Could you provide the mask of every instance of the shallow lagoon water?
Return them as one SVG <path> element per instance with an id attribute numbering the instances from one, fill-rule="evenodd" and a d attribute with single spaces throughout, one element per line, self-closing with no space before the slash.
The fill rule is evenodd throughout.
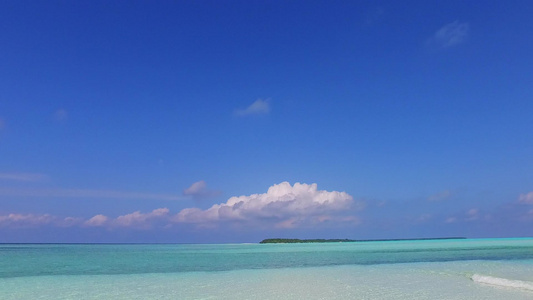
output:
<path id="1" fill-rule="evenodd" d="M 264 245 L 254 244 L 214 245 L 0 245 L 0 299 L 348 299 L 533 299 L 533 290 L 527 288 L 533 285 L 533 239 L 492 239 L 488 240 L 451 240 L 302 244 L 286 244 Z"/>

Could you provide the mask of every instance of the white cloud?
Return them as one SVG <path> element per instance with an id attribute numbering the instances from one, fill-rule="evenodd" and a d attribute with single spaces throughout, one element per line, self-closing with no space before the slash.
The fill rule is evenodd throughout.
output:
<path id="1" fill-rule="evenodd" d="M 165 225 L 169 223 L 169 208 L 159 208 L 147 213 L 141 213 L 139 210 L 129 214 L 119 216 L 116 218 L 111 218 L 102 214 L 98 214 L 85 221 L 83 219 L 79 218 L 68 217 L 60 220 L 56 217 L 46 215 L 52 220 L 57 220 L 54 224 L 58 226 L 65 227 L 79 225 L 86 227 L 104 227 L 108 228 L 123 227 L 142 229 L 151 228 L 155 224 L 161 221 L 167 221 Z M 0 225 L 2 221 L 2 216 L 0 216 Z"/>
<path id="2" fill-rule="evenodd" d="M 271 186 L 266 193 L 246 196 L 232 197 L 225 203 L 217 204 L 208 209 L 188 208 L 182 210 L 175 216 L 174 221 L 189 223 L 204 223 L 226 221 L 244 221 L 248 222 L 259 221 L 272 221 L 279 227 L 286 228 L 300 224 L 320 223 L 326 221 L 356 221 L 355 219 L 349 220 L 342 219 L 340 215 L 355 204 L 353 197 L 345 192 L 318 190 L 316 184 L 295 183 L 292 187 L 287 181 Z"/>
<path id="3" fill-rule="evenodd" d="M 519 203 L 528 204 L 533 204 L 533 192 L 530 192 L 526 194 L 521 194 L 519 197 Z"/>
<path id="4" fill-rule="evenodd" d="M 458 20 L 453 22 L 445 25 L 441 28 L 429 39 L 429 43 L 437 46 L 445 48 L 455 46 L 465 41 L 469 35 L 470 27 L 468 23 L 460 23 Z"/>
<path id="5" fill-rule="evenodd" d="M 465 220 L 468 221 L 473 221 L 478 219 L 479 217 L 479 209 L 475 208 L 473 208 L 467 211 Z"/>
<path id="6" fill-rule="evenodd" d="M 199 227 L 209 228 L 226 221 L 241 222 L 245 222 L 249 225 L 266 225 L 271 227 L 283 229 L 310 226 L 323 226 L 343 224 L 348 225 L 356 225 L 360 223 L 360 219 L 352 215 L 355 209 L 362 208 L 362 203 L 355 202 L 352 196 L 345 192 L 318 190 L 317 184 L 296 183 L 291 186 L 287 181 L 271 186 L 266 193 L 246 196 L 232 197 L 224 203 L 213 205 L 210 209 L 187 208 L 172 216 L 168 208 L 159 208 L 147 213 L 138 211 L 112 218 L 102 214 L 98 214 L 88 219 L 70 217 L 62 218 L 46 214 L 42 215 L 26 214 L 12 214 L 0 216 L 0 227 L 23 227 L 49 224 L 58 227 L 70 227 L 74 226 L 91 227 L 145 229 L 157 227 L 165 228 L 177 223 L 192 223 Z M 201 191 L 204 185 L 198 184 L 192 191 Z"/>
<path id="7" fill-rule="evenodd" d="M 445 223 L 454 223 L 471 222 L 475 221 L 476 222 L 490 221 L 493 217 L 490 213 L 483 213 L 484 210 L 479 208 L 472 208 L 468 210 L 461 213 L 456 214 L 453 216 L 448 217 L 445 221 Z"/>
<path id="8" fill-rule="evenodd" d="M 431 195 L 427 198 L 428 201 L 433 202 L 441 201 L 446 199 L 452 196 L 452 194 L 449 190 L 445 190 L 438 193 Z"/>
<path id="9" fill-rule="evenodd" d="M 83 224 L 83 220 L 82 218 L 70 217 L 66 217 L 56 223 L 60 227 L 71 227 L 77 225 Z"/>
<path id="10" fill-rule="evenodd" d="M 0 180 L 4 180 L 23 181 L 34 182 L 43 180 L 47 178 L 47 176 L 43 174 L 33 173 L 0 173 Z"/>
<path id="11" fill-rule="evenodd" d="M 48 225 L 52 226 L 63 227 L 70 227 L 80 225 L 84 219 L 71 217 L 61 218 L 48 214 L 27 214 L 11 213 L 7 215 L 0 215 L 0 227 L 19 228 L 36 227 Z"/>
<path id="12" fill-rule="evenodd" d="M 85 226 L 94 227 L 100 227 L 105 226 L 110 228 L 115 227 L 125 227 L 141 229 L 151 228 L 155 222 L 169 219 L 169 208 L 159 208 L 147 213 L 141 213 L 139 210 L 129 214 L 118 216 L 117 218 L 113 219 L 101 214 L 96 215 L 91 218 L 83 223 Z"/>
<path id="13" fill-rule="evenodd" d="M 25 197 L 50 197 L 73 198 L 98 198 L 121 199 L 131 199 L 154 200 L 179 200 L 184 199 L 180 196 L 165 194 L 156 194 L 148 193 L 130 192 L 107 190 L 77 189 L 29 189 L 7 188 L 0 188 L 0 196 L 7 196 L 16 197 L 20 196 Z"/>
<path id="14" fill-rule="evenodd" d="M 202 180 L 202 181 L 195 182 L 188 188 L 184 190 L 183 194 L 186 195 L 193 195 L 201 193 L 206 190 L 207 185 L 205 181 Z"/>
<path id="15" fill-rule="evenodd" d="M 445 222 L 446 223 L 454 223 L 458 220 L 457 219 L 456 217 L 450 217 L 446 219 Z"/>
<path id="16" fill-rule="evenodd" d="M 258 99 L 245 109 L 239 109 L 235 111 L 235 115 L 240 116 L 254 115 L 261 114 L 267 114 L 269 113 L 271 109 L 270 107 L 270 103 L 268 99 L 266 100 Z"/>
<path id="17" fill-rule="evenodd" d="M 84 221 L 84 225 L 92 227 L 96 227 L 103 226 L 107 223 L 109 219 L 107 216 L 100 214 L 94 216 L 85 222 Z"/>
<path id="18" fill-rule="evenodd" d="M 196 199 L 199 199 L 211 197 L 219 195 L 220 193 L 219 191 L 209 190 L 205 181 L 201 180 L 201 181 L 194 182 L 192 185 L 183 191 L 183 195 L 187 196 L 191 196 Z"/>
<path id="19" fill-rule="evenodd" d="M 149 213 L 142 213 L 138 211 L 125 215 L 117 217 L 113 222 L 118 226 L 125 227 L 148 228 L 152 226 L 151 222 L 158 219 L 163 219 L 167 217 L 169 212 L 169 208 L 160 208 L 156 209 Z"/>
<path id="20" fill-rule="evenodd" d="M 342 216 L 322 215 L 317 216 L 304 216 L 292 217 L 274 224 L 275 228 L 283 229 L 287 229 L 296 228 L 304 226 L 310 226 L 314 227 L 328 224 L 329 223 L 341 223 L 344 225 L 357 225 L 361 223 L 360 219 L 355 216 Z"/>
<path id="21" fill-rule="evenodd" d="M 479 210 L 480 209 L 474 208 L 467 211 L 467 213 L 468 216 L 473 216 L 478 214 Z"/>
<path id="22" fill-rule="evenodd" d="M 32 227 L 49 224 L 56 220 L 56 218 L 50 215 L 46 214 L 39 215 L 29 214 L 18 214 L 10 213 L 12 214 L 4 215 L 0 216 L 0 227 Z"/>

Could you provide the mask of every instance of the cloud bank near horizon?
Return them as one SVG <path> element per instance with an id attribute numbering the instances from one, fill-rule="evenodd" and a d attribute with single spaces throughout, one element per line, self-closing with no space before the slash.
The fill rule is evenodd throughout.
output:
<path id="1" fill-rule="evenodd" d="M 48 214 L 29 213 L 25 214 L 15 213 L 0 215 L 0 229 L 35 228 L 48 227 L 65 228 L 69 227 L 86 228 L 101 228 L 107 230 L 140 230 L 178 228 L 192 228 L 202 229 L 217 228 L 231 228 L 235 230 L 287 229 L 310 228 L 314 229 L 356 226 L 362 222 L 356 213 L 366 206 L 362 201 L 357 201 L 347 192 L 319 190 L 316 183 L 311 184 L 282 182 L 273 185 L 264 193 L 231 197 L 226 202 L 213 205 L 206 209 L 192 207 L 183 209 L 176 213 L 171 213 L 168 208 L 158 208 L 148 212 L 137 211 L 115 217 L 97 214 L 87 219 L 75 217 L 61 217 Z M 505 203 L 497 210 L 488 210 L 478 207 L 474 207 L 449 215 L 427 213 L 414 220 L 419 224 L 426 224 L 430 222 L 437 224 L 470 224 L 477 222 L 489 225 L 495 222 L 511 221 L 523 224 L 528 224 L 533 221 L 533 192 L 518 195 L 515 199 Z M 379 223 L 381 220 L 365 220 L 364 224 L 370 221 Z"/>
<path id="2" fill-rule="evenodd" d="M 319 190 L 316 183 L 311 184 L 282 182 L 271 186 L 266 193 L 245 196 L 231 197 L 224 203 L 216 204 L 205 210 L 193 207 L 183 209 L 176 214 L 171 214 L 169 208 L 159 208 L 147 213 L 136 211 L 132 213 L 112 218 L 103 214 L 98 214 L 86 220 L 69 217 L 67 221 L 51 215 L 19 214 L 11 214 L 0 217 L 0 227 L 31 227 L 49 225 L 118 228 L 130 228 L 145 229 L 152 228 L 156 225 L 166 227 L 179 224 L 192 224 L 201 227 L 205 225 L 213 226 L 230 222 L 244 225 L 255 225 L 272 226 L 276 228 L 294 228 L 312 225 L 346 223 L 357 224 L 359 219 L 352 215 L 354 211 L 363 207 L 362 203 L 354 200 L 352 196 L 345 192 Z M 191 193 L 201 191 L 206 187 L 198 181 L 189 188 Z"/>

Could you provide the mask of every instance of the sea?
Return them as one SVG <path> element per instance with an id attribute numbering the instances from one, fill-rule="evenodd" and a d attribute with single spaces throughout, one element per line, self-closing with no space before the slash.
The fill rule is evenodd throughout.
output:
<path id="1" fill-rule="evenodd" d="M 298 244 L 0 244 L 0 299 L 184 299 L 426 299 L 533 299 L 533 238 L 512 239 L 465 239 L 350 242 Z"/>

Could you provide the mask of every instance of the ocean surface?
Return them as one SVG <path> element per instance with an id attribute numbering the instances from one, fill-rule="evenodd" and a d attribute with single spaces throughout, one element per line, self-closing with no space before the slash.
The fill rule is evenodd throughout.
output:
<path id="1" fill-rule="evenodd" d="M 307 244 L 205 244 L 199 245 L 165 244 L 0 244 L 0 299 L 202 299 L 472 299 L 533 299 L 533 238 L 515 239 L 484 239 L 395 241 Z"/>

